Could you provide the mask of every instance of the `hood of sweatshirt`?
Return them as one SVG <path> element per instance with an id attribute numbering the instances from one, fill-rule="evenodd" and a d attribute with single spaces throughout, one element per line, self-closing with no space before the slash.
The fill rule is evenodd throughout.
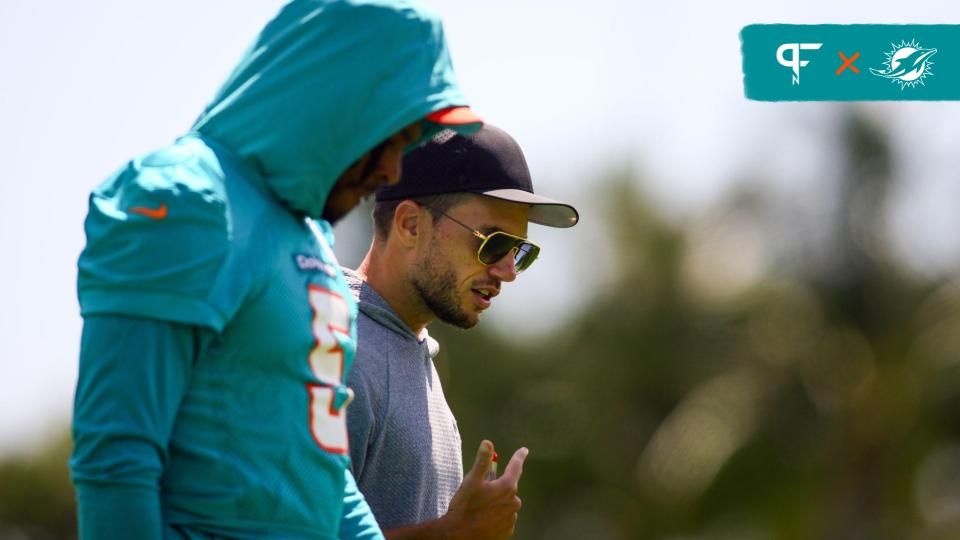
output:
<path id="1" fill-rule="evenodd" d="M 456 82 L 439 17 L 413 0 L 293 0 L 265 27 L 193 126 L 192 131 L 220 144 L 257 169 L 270 191 L 290 208 L 313 218 L 321 216 L 329 193 L 341 174 L 366 152 L 401 129 L 435 111 L 467 104 Z"/>

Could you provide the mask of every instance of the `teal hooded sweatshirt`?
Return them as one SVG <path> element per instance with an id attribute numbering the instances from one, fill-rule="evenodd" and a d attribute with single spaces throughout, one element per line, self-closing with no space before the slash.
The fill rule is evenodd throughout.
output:
<path id="1" fill-rule="evenodd" d="M 332 226 L 320 218 L 333 184 L 352 163 L 395 132 L 435 111 L 466 104 L 457 86 L 438 17 L 412 1 L 293 0 L 266 26 L 190 131 L 170 146 L 130 161 L 92 192 L 85 227 L 87 243 L 79 259 L 78 292 L 84 324 L 73 424 L 72 478 L 77 491 L 80 538 L 381 538 L 379 531 L 349 472 L 345 409 L 353 395 L 344 383 L 356 349 L 356 306 L 332 253 Z"/>

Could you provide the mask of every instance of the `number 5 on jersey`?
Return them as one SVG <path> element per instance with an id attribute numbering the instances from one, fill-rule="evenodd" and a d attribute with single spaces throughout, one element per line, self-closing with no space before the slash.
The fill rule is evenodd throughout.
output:
<path id="1" fill-rule="evenodd" d="M 346 388 L 347 398 L 336 408 L 337 389 L 343 386 L 344 352 L 337 334 L 349 337 L 350 317 L 348 305 L 342 296 L 328 289 L 314 285 L 309 285 L 308 290 L 309 302 L 313 310 L 312 331 L 317 343 L 308 356 L 312 372 L 319 382 L 307 384 L 310 397 L 309 411 L 310 427 L 316 443 L 323 449 L 331 453 L 346 454 L 348 449 L 345 409 L 353 397 L 352 391 Z"/>

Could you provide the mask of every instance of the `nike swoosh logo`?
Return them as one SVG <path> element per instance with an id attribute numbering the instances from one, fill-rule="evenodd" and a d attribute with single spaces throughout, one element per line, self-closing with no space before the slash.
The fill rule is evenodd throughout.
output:
<path id="1" fill-rule="evenodd" d="M 130 212 L 142 215 L 155 220 L 161 220 L 166 218 L 168 214 L 168 209 L 166 204 L 162 203 L 159 207 L 155 208 L 143 207 L 132 207 L 128 210 Z"/>

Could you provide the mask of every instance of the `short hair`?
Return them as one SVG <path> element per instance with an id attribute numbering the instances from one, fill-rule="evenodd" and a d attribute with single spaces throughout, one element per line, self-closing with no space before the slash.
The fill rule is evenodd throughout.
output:
<path id="1" fill-rule="evenodd" d="M 474 194 L 465 192 L 456 192 L 429 196 L 382 201 L 376 202 L 372 212 L 375 238 L 381 242 L 388 238 L 396 208 L 403 200 L 410 200 L 421 206 L 426 206 L 433 220 L 437 220 L 440 216 L 451 208 L 461 203 Z"/>

